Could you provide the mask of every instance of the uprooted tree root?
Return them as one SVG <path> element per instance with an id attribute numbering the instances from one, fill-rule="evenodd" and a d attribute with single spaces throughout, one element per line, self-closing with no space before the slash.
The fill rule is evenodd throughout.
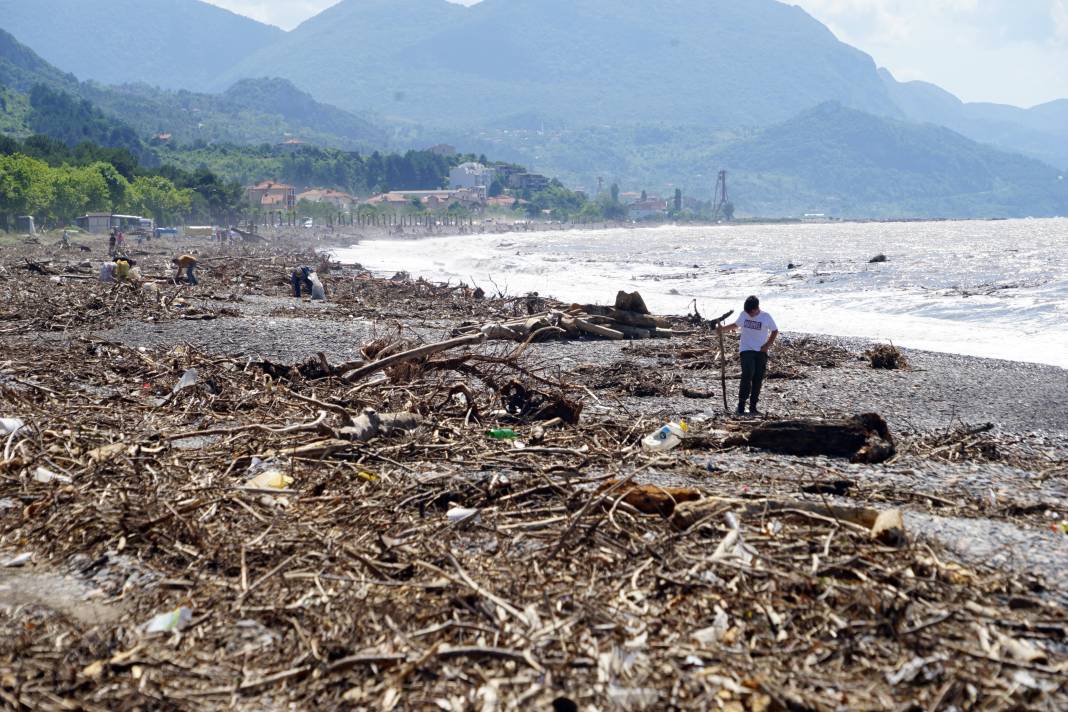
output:
<path id="1" fill-rule="evenodd" d="M 874 347 L 866 351 L 865 355 L 870 361 L 872 368 L 890 370 L 903 369 L 908 367 L 908 361 L 904 354 L 896 347 L 891 344 L 882 344 Z"/>

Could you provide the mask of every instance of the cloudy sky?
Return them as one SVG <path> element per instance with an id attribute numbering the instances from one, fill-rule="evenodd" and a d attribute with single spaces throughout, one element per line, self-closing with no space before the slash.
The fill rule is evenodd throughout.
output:
<path id="1" fill-rule="evenodd" d="M 839 38 L 871 54 L 879 65 L 888 67 L 900 80 L 919 79 L 934 82 L 969 101 L 991 101 L 1027 106 L 1059 98 L 1068 98 L 1068 0 L 790 0 L 832 28 Z M 242 14 L 289 30 L 338 0 L 206 0 Z"/>

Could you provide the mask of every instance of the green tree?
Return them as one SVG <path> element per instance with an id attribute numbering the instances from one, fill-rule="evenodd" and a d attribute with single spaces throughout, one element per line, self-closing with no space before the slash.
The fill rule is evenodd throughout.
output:
<path id="1" fill-rule="evenodd" d="M 51 170 L 46 163 L 20 154 L 0 155 L 0 216 L 5 230 L 13 224 L 13 219 L 19 215 L 43 215 L 54 198 L 54 188 L 51 178 Z"/>
<path id="2" fill-rule="evenodd" d="M 54 198 L 48 209 L 49 217 L 64 223 L 73 222 L 76 217 L 91 211 L 106 211 L 112 207 L 107 183 L 102 175 L 92 167 L 77 168 L 64 166 L 51 171 L 54 190 Z"/>
<path id="3" fill-rule="evenodd" d="M 177 189 L 172 182 L 160 176 L 138 176 L 131 185 L 127 205 L 132 212 L 153 217 L 158 224 L 165 224 L 188 215 L 192 207 L 192 189 Z"/>

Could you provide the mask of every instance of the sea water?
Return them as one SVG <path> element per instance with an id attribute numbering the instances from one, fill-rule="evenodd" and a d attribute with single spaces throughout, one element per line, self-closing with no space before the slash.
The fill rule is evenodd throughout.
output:
<path id="1" fill-rule="evenodd" d="M 370 240 L 336 253 L 344 262 L 357 262 L 382 275 L 401 270 L 436 281 L 462 282 L 483 287 L 490 294 L 522 295 L 531 291 L 573 302 L 612 303 L 618 290 L 639 290 L 654 313 L 684 314 L 695 304 L 706 318 L 734 309 L 737 315 L 746 296 L 756 294 L 784 333 L 803 332 L 888 341 L 903 347 L 1068 366 L 1068 219 L 1041 220 L 767 225 L 576 230 L 455 236 L 413 240 Z M 882 253 L 886 262 L 869 262 Z"/>

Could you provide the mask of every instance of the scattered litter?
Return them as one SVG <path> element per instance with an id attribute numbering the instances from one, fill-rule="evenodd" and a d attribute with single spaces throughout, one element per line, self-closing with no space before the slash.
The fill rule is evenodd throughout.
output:
<path id="1" fill-rule="evenodd" d="M 183 606 L 169 612 L 160 614 L 153 618 L 144 625 L 145 632 L 149 634 L 165 632 L 174 632 L 179 631 L 186 627 L 192 619 L 192 609 Z"/>
<path id="2" fill-rule="evenodd" d="M 25 428 L 25 423 L 21 419 L 15 418 L 0 418 L 0 434 L 5 435 L 16 434 Z"/>
<path id="3" fill-rule="evenodd" d="M 41 483 L 50 483 L 54 481 L 66 484 L 69 484 L 73 482 L 72 478 L 66 475 L 53 472 L 44 467 L 38 466 L 34 472 L 34 481 Z"/>
<path id="4" fill-rule="evenodd" d="M 27 552 L 18 555 L 4 562 L 2 566 L 6 568 L 14 568 L 23 566 L 31 561 L 33 557 L 32 553 Z"/>
<path id="5" fill-rule="evenodd" d="M 455 507 L 448 510 L 447 517 L 450 522 L 455 524 L 468 522 L 477 523 L 481 520 L 480 510 L 469 508 Z"/>

